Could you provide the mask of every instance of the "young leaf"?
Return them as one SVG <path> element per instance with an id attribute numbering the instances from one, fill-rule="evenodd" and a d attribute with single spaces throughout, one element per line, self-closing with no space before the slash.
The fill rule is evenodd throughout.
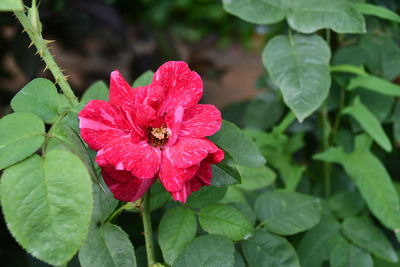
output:
<path id="1" fill-rule="evenodd" d="M 154 74 L 155 73 L 149 70 L 145 72 L 138 77 L 133 84 L 132 88 L 141 87 L 142 87 L 150 84 L 153 78 Z"/>
<path id="2" fill-rule="evenodd" d="M 248 240 L 246 240 L 242 243 L 242 247 L 244 255 L 247 261 L 251 267 L 267 267 L 271 266 L 278 267 L 300 267 L 299 261 L 296 252 L 292 246 L 285 238 L 272 234 L 265 230 L 259 229 L 261 230 L 256 231 L 254 236 Z"/>
<path id="3" fill-rule="evenodd" d="M 175 207 L 175 208 L 168 210 L 162 218 L 159 226 L 158 237 L 159 242 L 164 259 L 167 264 L 172 265 L 183 250 L 194 238 L 196 234 L 197 230 L 197 225 L 196 218 L 192 210 L 184 207 Z"/>
<path id="4" fill-rule="evenodd" d="M 330 266 L 333 267 L 374 267 L 373 260 L 370 254 L 362 249 L 359 248 L 347 242 L 346 242 L 337 246 L 332 252 L 330 256 Z"/>
<path id="5" fill-rule="evenodd" d="M 350 80 L 350 82 L 347 88 L 348 90 L 352 90 L 359 87 L 376 92 L 387 95 L 392 96 L 400 96 L 400 86 L 390 82 L 378 77 L 372 75 L 369 75 L 365 76 L 358 76 Z"/>
<path id="6" fill-rule="evenodd" d="M 266 192 L 258 197 L 255 204 L 255 211 L 265 228 L 271 232 L 282 235 L 290 235 L 305 231 L 315 226 L 320 220 L 320 200 L 314 197 L 293 192 L 276 191 L 274 192 Z"/>
<path id="7" fill-rule="evenodd" d="M 363 128 L 382 148 L 388 152 L 392 151 L 392 146 L 390 141 L 376 117 L 369 111 L 367 107 L 362 104 L 359 97 L 357 97 L 351 106 L 347 107 L 343 110 L 343 114 L 349 114 L 354 117 L 357 121 Z"/>
<path id="8" fill-rule="evenodd" d="M 1 202 L 8 228 L 20 245 L 34 256 L 52 265 L 60 265 L 66 263 L 77 251 L 87 236 L 93 207 L 92 188 L 90 177 L 85 167 L 78 157 L 67 151 L 55 150 L 45 154 L 43 159 L 36 155 L 5 170 L 1 180 Z"/>
<path id="9" fill-rule="evenodd" d="M 291 37 L 281 35 L 275 37 L 268 43 L 263 52 L 262 57 L 263 63 L 274 81 L 279 87 L 283 94 L 284 101 L 294 113 L 301 122 L 320 106 L 328 94 L 331 82 L 329 68 L 330 52 L 330 48 L 322 38 L 316 35 L 298 35 Z"/>
<path id="10" fill-rule="evenodd" d="M 391 262 L 397 262 L 398 260 L 397 255 L 389 241 L 381 231 L 377 228 L 374 225 L 369 219 L 365 218 L 347 218 L 343 223 L 342 227 L 344 235 L 351 241 L 358 246 L 364 249 L 372 254 L 377 257 Z"/>
<path id="11" fill-rule="evenodd" d="M 287 11 L 285 10 L 284 1 L 280 0 L 276 1 L 270 0 L 263 1 L 241 0 L 223 0 L 223 8 L 229 13 L 237 16 L 246 21 L 257 24 L 272 24 L 283 20 L 286 16 Z"/>
<path id="12" fill-rule="evenodd" d="M 99 267 L 136 267 L 136 261 L 133 247 L 127 234 L 119 227 L 115 225 L 106 223 L 106 224 L 91 230 L 83 246 L 79 251 L 79 261 L 82 267 L 90 267 L 94 266 Z"/>
<path id="13" fill-rule="evenodd" d="M 59 97 L 57 89 L 53 83 L 49 80 L 42 78 L 37 78 L 30 82 L 17 93 L 14 97 L 11 102 L 11 106 L 15 112 L 30 112 L 35 114 L 41 118 L 47 123 L 53 123 L 58 115 Z"/>
<path id="14" fill-rule="evenodd" d="M 234 267 L 234 246 L 232 242 L 225 237 L 216 235 L 204 235 L 194 239 L 183 251 L 172 266 L 173 267 L 201 267 L 205 266 L 210 267 Z"/>
<path id="15" fill-rule="evenodd" d="M 237 126 L 230 122 L 223 120 L 221 128 L 217 133 L 210 137 L 213 142 L 225 150 L 231 155 L 233 159 L 237 164 L 255 168 L 264 165 L 266 161 L 259 150 L 250 137 L 246 136 Z"/>
<path id="16" fill-rule="evenodd" d="M 400 23 L 400 16 L 394 12 L 384 7 L 366 3 L 354 3 L 354 5 L 358 11 L 364 14 L 369 15 L 375 16 L 380 18 Z"/>
<path id="17" fill-rule="evenodd" d="M 323 260 L 328 260 L 331 253 L 334 248 L 342 243 L 346 242 L 340 233 L 340 224 L 336 221 L 332 219 L 324 219 L 315 227 L 306 233 L 305 234 L 299 244 L 298 249 L 298 253 L 300 258 L 301 266 L 314 267 L 321 267 Z"/>
<path id="18" fill-rule="evenodd" d="M 7 115 L 0 119 L 0 170 L 9 166 L 27 157 L 32 154 L 41 147 L 44 141 L 45 128 L 42 120 L 32 113 L 18 112 Z"/>
<path id="19" fill-rule="evenodd" d="M 0 11 L 16 11 L 23 10 L 24 8 L 23 4 L 21 0 L 1 0 L 0 3 Z"/>
<path id="20" fill-rule="evenodd" d="M 84 92 L 84 93 L 81 99 L 81 102 L 86 104 L 87 103 L 91 100 L 93 100 L 95 99 L 108 101 L 109 97 L 109 91 L 106 84 L 102 81 L 98 81 L 94 83 Z"/>
<path id="21" fill-rule="evenodd" d="M 301 1 L 293 1 L 292 4 L 293 12 L 290 13 L 288 17 L 288 22 L 291 27 L 297 31 L 304 33 L 312 33 L 318 30 L 326 28 L 331 29 L 339 33 L 362 33 L 366 32 L 365 20 L 362 14 L 347 0 L 337 0 L 333 1 L 329 0 L 303 0 Z"/>
<path id="22" fill-rule="evenodd" d="M 247 238 L 253 234 L 253 228 L 248 219 L 238 210 L 228 205 L 216 203 L 215 204 L 211 204 L 202 208 L 199 213 L 199 221 L 202 228 L 207 232 L 211 234 L 216 234 L 223 235 L 235 241 L 242 240 Z"/>

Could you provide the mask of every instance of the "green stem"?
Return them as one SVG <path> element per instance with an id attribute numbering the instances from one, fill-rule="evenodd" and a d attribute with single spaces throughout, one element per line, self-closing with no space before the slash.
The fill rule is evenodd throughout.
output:
<path id="1" fill-rule="evenodd" d="M 144 229 L 145 243 L 147 256 L 148 266 L 150 266 L 154 264 L 155 263 L 154 250 L 153 238 L 152 233 L 152 229 L 150 211 L 150 194 L 148 191 L 144 196 L 144 200 L 143 204 L 142 211 L 141 211 Z"/>
<path id="2" fill-rule="evenodd" d="M 296 118 L 293 112 L 289 111 L 284 118 L 276 128 L 275 128 L 277 132 L 281 133 L 285 132 L 288 127 L 294 122 Z"/>
<path id="3" fill-rule="evenodd" d="M 48 69 L 50 70 L 54 77 L 56 82 L 60 87 L 72 106 L 75 106 L 79 103 L 73 91 L 67 81 L 67 77 L 63 74 L 61 70 L 55 61 L 47 45 L 48 42 L 42 37 L 41 33 L 36 30 L 32 25 L 30 21 L 26 15 L 24 11 L 15 11 L 14 13 L 17 18 L 29 36 L 33 44 L 37 48 L 37 52 L 44 61 Z"/>
<path id="4" fill-rule="evenodd" d="M 339 109 L 337 112 L 332 130 L 332 143 L 335 144 L 337 139 L 337 135 L 341 120 L 342 110 L 344 109 L 345 99 L 345 90 L 342 88 L 341 87 L 340 94 L 339 105 Z"/>
<path id="5" fill-rule="evenodd" d="M 325 101 L 322 108 L 322 118 L 321 120 L 323 132 L 323 138 L 322 142 L 324 151 L 328 149 L 330 144 L 329 143 L 329 139 L 331 131 L 331 127 L 329 121 L 327 109 L 327 102 Z M 329 198 L 331 191 L 331 172 L 332 164 L 328 162 L 324 162 L 324 176 L 325 192 L 325 196 Z"/>

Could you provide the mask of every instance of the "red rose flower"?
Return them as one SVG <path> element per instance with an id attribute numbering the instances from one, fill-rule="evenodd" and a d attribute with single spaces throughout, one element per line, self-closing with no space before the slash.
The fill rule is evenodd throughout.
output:
<path id="1" fill-rule="evenodd" d="M 220 128 L 222 119 L 219 110 L 212 105 L 197 104 L 203 94 L 202 81 L 198 74 L 190 70 L 185 62 L 167 62 L 158 69 L 150 85 L 132 89 L 117 70 L 111 73 L 109 101 L 91 100 L 79 114 L 81 135 L 89 147 L 97 151 L 96 161 L 102 169 L 103 178 L 116 199 L 128 202 L 132 202 L 141 197 L 158 177 L 163 185 L 172 195 L 175 200 L 185 202 L 190 194 L 205 185 L 209 185 L 212 177 L 211 165 L 220 162 L 224 156 L 224 152 L 204 137 L 213 135 Z"/>

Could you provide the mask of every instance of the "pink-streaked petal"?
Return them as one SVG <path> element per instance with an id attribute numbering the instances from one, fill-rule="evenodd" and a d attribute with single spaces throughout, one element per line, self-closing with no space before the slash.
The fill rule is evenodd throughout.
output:
<path id="1" fill-rule="evenodd" d="M 153 178 L 160 166 L 161 160 L 161 152 L 159 148 L 153 147 L 144 141 L 137 143 L 132 143 L 130 136 L 124 136 L 115 140 L 107 145 L 102 152 L 102 157 L 104 157 L 106 162 L 114 167 L 118 170 L 124 170 L 129 171 L 136 177 L 144 179 Z"/>
<path id="2" fill-rule="evenodd" d="M 198 164 L 185 169 L 181 169 L 176 167 L 164 156 L 162 158 L 162 162 L 159 173 L 159 177 L 161 182 L 167 191 L 174 192 L 182 190 L 182 187 L 185 182 L 193 178 L 194 175 L 196 174 L 199 167 Z"/>
<path id="3" fill-rule="evenodd" d="M 138 87 L 134 89 L 135 93 L 135 105 L 147 105 L 157 110 L 163 101 L 164 99 L 165 90 L 164 89 L 159 82 L 158 82 L 142 87 Z"/>
<path id="4" fill-rule="evenodd" d="M 165 99 L 162 105 L 161 114 L 175 108 L 180 105 L 185 109 L 193 106 L 198 103 L 202 96 L 203 92 L 203 85 L 200 76 L 195 72 L 190 70 L 188 66 L 185 62 L 177 61 L 169 61 L 161 66 L 156 72 L 153 78 L 153 83 L 160 83 L 163 87 L 165 91 Z"/>
<path id="5" fill-rule="evenodd" d="M 183 203 L 186 203 L 187 200 L 189 195 L 191 194 L 191 188 L 189 182 L 185 183 L 181 190 L 176 192 L 171 192 L 171 194 L 173 198 L 175 201 L 179 201 Z"/>
<path id="6" fill-rule="evenodd" d="M 174 144 L 175 144 L 179 134 L 183 116 L 184 112 L 184 110 L 182 106 L 178 106 L 173 113 L 167 113 L 165 117 L 165 121 L 167 126 L 170 131 L 168 143 L 167 145 L 170 146 Z"/>
<path id="7" fill-rule="evenodd" d="M 137 200 L 144 195 L 154 182 L 157 178 L 149 179 L 141 179 L 134 176 L 128 171 L 119 171 L 111 167 L 102 168 L 102 175 L 105 182 L 116 199 L 127 202 L 133 202 Z"/>
<path id="8" fill-rule="evenodd" d="M 209 186 L 205 184 L 204 184 L 200 178 L 196 176 L 193 179 L 188 182 L 187 182 L 190 186 L 191 192 L 193 192 L 197 191 L 201 189 L 201 187 L 205 186 Z"/>
<path id="9" fill-rule="evenodd" d="M 213 164 L 217 164 L 221 162 L 224 158 L 224 152 L 223 150 L 218 148 L 218 150 L 214 153 L 209 154 L 206 159 L 207 162 Z"/>
<path id="10" fill-rule="evenodd" d="M 134 91 L 131 87 L 125 80 L 121 74 L 118 70 L 116 70 L 111 73 L 110 82 L 110 92 L 109 99 L 111 103 L 117 107 L 119 107 L 122 105 L 126 105 L 133 106 L 134 100 Z"/>
<path id="11" fill-rule="evenodd" d="M 186 110 L 184 115 L 182 124 L 180 130 L 180 136 L 185 136 L 193 138 L 201 138 L 207 136 L 211 136 L 220 129 L 222 121 L 221 113 L 216 107 L 212 105 L 198 104 L 191 108 Z"/>
<path id="12" fill-rule="evenodd" d="M 78 115 L 80 122 L 80 133 L 85 142 L 89 145 L 89 147 L 95 150 L 99 150 L 109 142 L 129 132 L 129 125 L 125 121 L 121 115 L 119 110 L 106 101 L 100 100 L 91 100 Z"/>
<path id="13" fill-rule="evenodd" d="M 206 139 L 197 139 L 185 138 L 181 137 L 173 146 L 166 146 L 164 155 L 171 161 L 171 163 L 175 166 L 179 168 L 187 168 L 191 166 L 199 164 L 209 153 L 214 153 L 218 151 L 218 147 L 217 147 L 210 141 Z"/>

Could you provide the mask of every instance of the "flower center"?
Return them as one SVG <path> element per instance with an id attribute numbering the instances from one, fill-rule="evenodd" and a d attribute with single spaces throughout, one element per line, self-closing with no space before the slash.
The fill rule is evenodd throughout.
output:
<path id="1" fill-rule="evenodd" d="M 164 126 L 159 127 L 161 128 L 149 128 L 148 135 L 148 143 L 153 146 L 156 147 L 162 146 L 166 144 L 168 140 L 169 135 L 168 133 L 168 129 Z"/>

